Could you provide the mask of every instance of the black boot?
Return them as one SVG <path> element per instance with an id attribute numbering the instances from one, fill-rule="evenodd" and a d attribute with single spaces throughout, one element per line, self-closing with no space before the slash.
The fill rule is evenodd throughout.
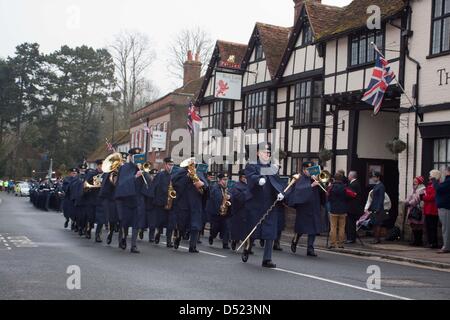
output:
<path id="1" fill-rule="evenodd" d="M 154 240 L 155 244 L 159 244 L 160 240 L 160 236 L 161 236 L 159 229 L 158 229 L 155 235 L 155 236 Z"/>
<path id="2" fill-rule="evenodd" d="M 262 267 L 269 268 L 276 268 L 276 264 L 275 264 L 270 260 L 264 260 L 262 264 Z"/>
<path id="3" fill-rule="evenodd" d="M 234 252 L 236 250 L 237 242 L 238 241 L 233 240 L 231 243 L 231 248 Z"/>
<path id="4" fill-rule="evenodd" d="M 283 251 L 282 247 L 281 249 L 280 241 L 279 240 L 275 240 L 277 241 L 274 241 L 273 250 L 278 251 Z"/>
<path id="5" fill-rule="evenodd" d="M 199 253 L 199 252 L 196 248 L 192 247 L 190 247 L 189 250 L 190 253 Z"/>
<path id="6" fill-rule="evenodd" d="M 113 234 L 114 234 L 113 230 L 110 230 L 110 231 L 107 237 L 107 243 L 109 246 L 112 242 Z"/>
<path id="7" fill-rule="evenodd" d="M 299 239 L 298 235 L 295 235 L 293 239 L 292 238 L 291 247 L 291 251 L 294 253 L 296 253 L 296 251 Z"/>
<path id="8" fill-rule="evenodd" d="M 64 228 L 67 229 L 69 224 L 69 220 L 67 219 L 64 224 Z"/>
<path id="9" fill-rule="evenodd" d="M 139 254 L 140 252 L 137 248 L 136 246 L 135 246 L 131 248 L 130 252 L 135 254 Z"/>
<path id="10" fill-rule="evenodd" d="M 141 231 L 140 229 L 138 235 L 140 240 L 143 240 L 144 236 L 144 232 L 141 228 Z"/>
<path id="11" fill-rule="evenodd" d="M 95 242 L 98 243 L 102 243 L 102 240 L 100 234 L 97 233 L 95 238 Z"/>

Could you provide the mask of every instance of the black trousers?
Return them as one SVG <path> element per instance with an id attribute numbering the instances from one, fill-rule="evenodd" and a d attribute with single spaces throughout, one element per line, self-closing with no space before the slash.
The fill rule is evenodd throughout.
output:
<path id="1" fill-rule="evenodd" d="M 356 241 L 357 236 L 356 225 L 357 222 L 359 218 L 357 215 L 352 214 L 348 214 L 347 216 L 346 227 L 346 234 L 347 240 L 352 241 Z"/>
<path id="2" fill-rule="evenodd" d="M 438 237 L 437 239 L 438 228 L 439 216 L 435 215 L 437 216 L 426 215 L 425 218 L 425 223 L 426 227 L 428 244 L 431 245 L 437 246 L 438 244 Z"/>

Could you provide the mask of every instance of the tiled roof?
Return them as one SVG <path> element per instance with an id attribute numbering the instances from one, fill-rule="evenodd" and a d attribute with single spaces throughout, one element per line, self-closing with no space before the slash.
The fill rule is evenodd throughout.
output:
<path id="1" fill-rule="evenodd" d="M 328 30 L 332 30 L 336 22 L 335 17 L 337 17 L 340 12 L 344 10 L 342 7 L 338 7 L 334 6 L 326 5 L 316 2 L 307 1 L 305 3 L 305 7 L 310 23 L 313 32 L 316 36 L 322 34 Z"/>
<path id="2" fill-rule="evenodd" d="M 235 57 L 235 63 L 240 65 L 241 64 L 244 57 L 247 49 L 247 45 L 220 40 L 218 40 L 216 45 L 219 50 L 220 60 L 222 62 L 226 63 L 228 59 L 231 55 Z"/>
<path id="3" fill-rule="evenodd" d="M 201 77 L 195 80 L 193 80 L 189 82 L 185 85 L 175 90 L 173 93 L 180 94 L 191 94 L 195 96 L 193 97 L 197 97 L 201 87 L 204 80 L 204 76 Z"/>
<path id="4" fill-rule="evenodd" d="M 367 13 L 367 8 L 372 5 L 380 7 L 382 19 L 392 16 L 400 12 L 405 6 L 404 0 L 354 0 L 347 6 L 342 8 L 325 5 L 314 1 L 305 1 L 305 7 L 312 26 L 316 41 L 318 41 L 336 36 L 356 29 L 363 28 L 366 24 L 369 17 Z"/>
<path id="5" fill-rule="evenodd" d="M 267 66 L 269 70 L 271 77 L 274 78 L 280 63 L 289 40 L 289 36 L 291 28 L 270 25 L 262 23 L 256 23 L 256 27 L 258 31 L 263 49 L 264 53 L 266 57 Z"/>
<path id="6" fill-rule="evenodd" d="M 105 159 L 111 152 L 107 150 L 106 146 L 106 142 L 102 142 L 95 151 L 88 156 L 87 161 L 88 162 L 94 162 L 99 159 Z M 115 132 L 114 137 L 113 145 L 116 146 L 128 143 L 130 140 L 130 134 L 128 130 L 123 130 Z"/>

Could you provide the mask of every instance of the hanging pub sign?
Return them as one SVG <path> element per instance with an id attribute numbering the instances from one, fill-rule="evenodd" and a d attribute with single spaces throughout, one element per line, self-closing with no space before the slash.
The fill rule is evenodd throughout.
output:
<path id="1" fill-rule="evenodd" d="M 233 100 L 241 100 L 242 75 L 234 73 L 229 73 L 217 71 L 215 75 L 215 89 L 214 96 L 215 98 Z"/>

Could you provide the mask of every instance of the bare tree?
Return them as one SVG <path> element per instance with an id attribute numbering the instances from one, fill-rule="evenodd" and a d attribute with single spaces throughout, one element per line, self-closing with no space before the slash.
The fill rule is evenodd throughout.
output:
<path id="1" fill-rule="evenodd" d="M 111 53 L 113 57 L 116 68 L 117 85 L 121 95 L 121 101 L 123 116 L 124 120 L 128 123 L 130 114 L 137 109 L 139 101 L 150 92 L 158 91 L 153 84 L 145 76 L 155 59 L 156 54 L 147 35 L 136 31 L 124 31 L 116 35 L 110 49 Z"/>
<path id="2" fill-rule="evenodd" d="M 214 44 L 209 33 L 199 27 L 193 27 L 195 28 L 181 30 L 181 32 L 174 36 L 169 46 L 169 58 L 167 61 L 168 65 L 167 67 L 169 72 L 178 79 L 183 79 L 183 65 L 187 58 L 188 50 L 199 56 L 199 59 L 202 64 L 202 74 L 206 69 L 214 47 Z"/>

